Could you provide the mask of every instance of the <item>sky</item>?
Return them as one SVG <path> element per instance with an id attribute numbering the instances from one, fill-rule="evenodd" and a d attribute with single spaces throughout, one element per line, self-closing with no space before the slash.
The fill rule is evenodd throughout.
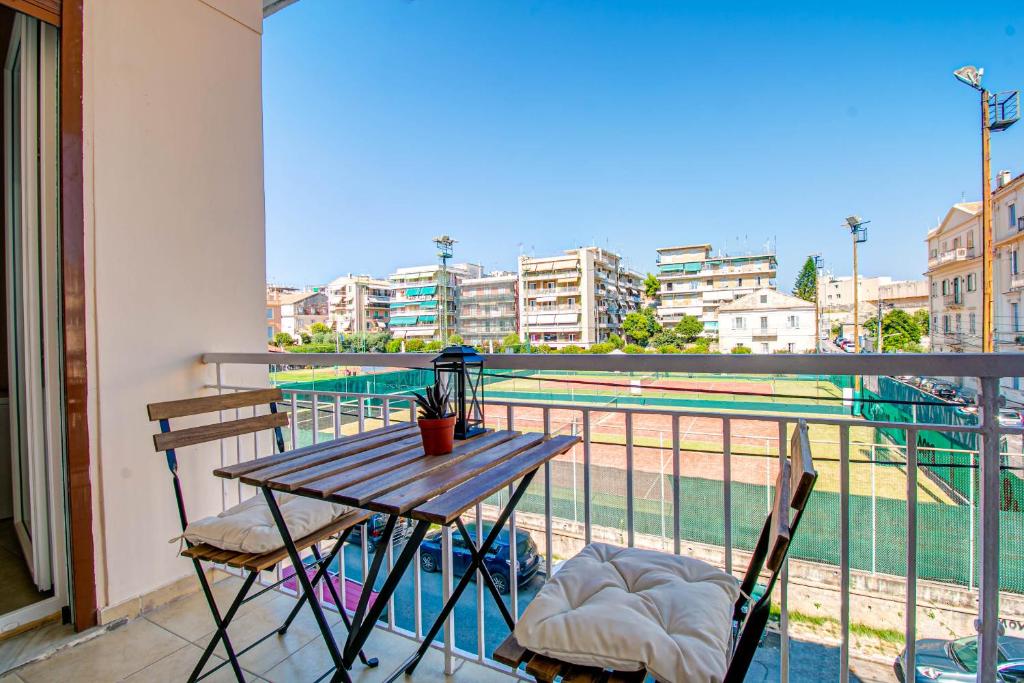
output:
<path id="1" fill-rule="evenodd" d="M 860 247 L 861 274 L 920 279 L 926 267 L 925 235 L 955 202 L 981 198 L 979 94 L 954 79 L 951 71 L 967 63 L 985 67 L 984 85 L 996 90 L 1024 89 L 1024 15 L 1018 2 L 988 3 L 907 0 L 899 2 L 702 2 L 627 0 L 301 0 L 265 20 L 262 50 L 268 281 L 301 285 L 321 284 L 346 273 L 388 274 L 398 267 L 435 262 L 432 237 L 446 232 L 456 239 L 455 260 L 481 263 L 486 270 L 514 269 L 519 254 L 545 256 L 588 244 L 619 251 L 638 272 L 654 271 L 657 247 L 701 242 L 735 255 L 774 245 L 779 260 L 779 289 L 789 291 L 807 254 L 821 252 L 828 272 L 851 273 L 850 235 L 840 224 L 852 213 L 870 220 L 868 242 Z M 1024 174 L 1024 123 L 992 136 L 992 169 Z"/>

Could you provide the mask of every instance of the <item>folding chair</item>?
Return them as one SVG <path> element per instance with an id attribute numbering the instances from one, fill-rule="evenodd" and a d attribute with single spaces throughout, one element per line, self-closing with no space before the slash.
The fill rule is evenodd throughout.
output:
<path id="1" fill-rule="evenodd" d="M 288 415 L 277 411 L 277 402 L 282 399 L 281 389 L 264 389 L 151 404 L 147 405 L 150 421 L 159 421 L 161 432 L 153 436 L 156 452 L 164 452 L 170 472 L 183 535 L 189 526 L 178 468 L 176 449 L 273 429 L 277 451 L 285 451 L 282 427 L 289 426 Z M 289 557 L 285 546 L 263 553 L 248 553 L 222 549 L 209 544 L 193 544 L 186 539 L 181 555 L 192 560 L 217 629 L 188 679 L 191 683 L 206 677 L 226 664 L 230 664 L 238 681 L 245 681 L 238 657 L 276 634 L 284 635 L 308 597 L 302 594 L 283 624 L 236 653 L 228 633 L 228 627 L 242 605 L 283 583 L 287 577 L 248 595 L 261 572 L 271 570 Z M 328 570 L 352 530 L 370 516 L 369 512 L 358 510 L 344 514 L 323 527 L 294 541 L 298 551 L 310 549 L 314 561 L 295 572 L 316 570 L 311 582 L 314 587 L 329 574 Z M 216 602 L 202 562 L 216 563 L 243 570 L 246 574 L 242 586 L 226 611 L 222 612 Z M 171 431 L 171 418 L 200 415 L 241 408 L 253 408 L 254 416 Z M 229 659 L 203 673 L 203 669 L 220 641 Z M 326 584 L 347 628 L 350 622 L 334 583 L 328 578 Z M 337 540 L 327 555 L 321 552 L 318 543 L 336 536 Z M 367 659 L 361 650 L 358 657 L 366 666 L 376 666 L 377 659 Z M 256 415 L 256 406 L 268 405 L 269 413 Z M 319 604 L 310 604 L 312 610 L 322 609 Z"/>
<path id="2" fill-rule="evenodd" d="M 639 639 L 620 638 L 625 650 L 614 654 L 594 651 L 594 638 L 587 635 L 594 622 L 572 624 L 563 620 L 567 611 L 580 606 L 567 604 L 563 596 L 586 595 L 585 586 L 575 579 L 584 573 L 569 571 L 569 565 L 587 554 L 585 561 L 593 561 L 597 544 L 592 544 L 564 565 L 556 576 L 540 590 L 522 616 L 515 630 L 495 650 L 494 659 L 515 669 L 525 663 L 526 672 L 542 683 L 549 683 L 559 679 L 565 683 L 640 683 L 649 674 L 659 681 L 672 680 L 664 676 L 660 678 L 643 663 L 650 654 Z M 731 683 L 740 683 L 745 677 L 769 619 L 771 596 L 785 561 L 793 535 L 798 526 L 817 478 L 813 465 L 806 423 L 800 420 L 791 441 L 789 457 L 781 460 L 775 488 L 775 503 L 765 521 L 730 615 L 726 601 L 719 621 L 714 627 L 716 634 L 726 646 L 727 661 L 712 666 L 718 670 L 713 679 Z M 640 551 L 629 559 L 632 571 L 645 578 L 665 571 L 667 564 L 664 552 Z M 559 625 L 576 643 L 549 643 L 538 637 L 541 626 L 549 618 Z M 602 619 L 623 621 L 621 631 L 629 631 L 631 614 L 602 603 Z M 679 613 L 661 616 L 662 627 L 672 636 L 679 637 L 669 625 L 686 616 L 690 603 Z M 697 564 L 708 566 L 708 575 L 716 580 L 736 581 L 727 575 L 697 560 L 685 558 L 691 569 Z M 602 659 L 635 662 L 638 668 L 625 670 L 595 664 Z M 760 594 L 754 597 L 759 578 L 766 569 L 768 576 Z M 600 551 L 606 554 L 624 550 L 604 546 Z M 533 650 L 521 643 L 535 643 Z"/>

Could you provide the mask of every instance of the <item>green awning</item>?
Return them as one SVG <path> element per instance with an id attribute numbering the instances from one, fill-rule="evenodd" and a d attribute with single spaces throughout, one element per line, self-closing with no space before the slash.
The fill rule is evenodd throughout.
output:
<path id="1" fill-rule="evenodd" d="M 422 315 L 418 317 L 418 323 L 426 323 L 431 324 L 436 321 L 436 315 Z"/>
<path id="2" fill-rule="evenodd" d="M 392 326 L 411 326 L 417 324 L 417 316 L 398 316 L 390 318 L 389 324 Z"/>
<path id="3" fill-rule="evenodd" d="M 416 296 L 420 294 L 421 288 L 417 287 L 409 288 L 405 293 L 406 296 Z"/>
<path id="4" fill-rule="evenodd" d="M 438 302 L 435 300 L 430 300 L 421 302 L 420 303 L 421 308 L 428 309 L 436 309 L 438 306 Z"/>
<path id="5" fill-rule="evenodd" d="M 696 273 L 701 271 L 702 266 L 702 262 L 693 262 L 689 263 L 669 264 L 661 265 L 659 268 L 661 272 L 675 272 Z"/>
<path id="6" fill-rule="evenodd" d="M 389 302 L 389 309 L 396 309 L 404 307 L 410 305 L 410 302 L 401 301 L 397 302 Z"/>
<path id="7" fill-rule="evenodd" d="M 437 287 L 435 284 L 430 286 L 426 286 L 419 289 L 419 295 L 432 295 L 436 293 Z"/>

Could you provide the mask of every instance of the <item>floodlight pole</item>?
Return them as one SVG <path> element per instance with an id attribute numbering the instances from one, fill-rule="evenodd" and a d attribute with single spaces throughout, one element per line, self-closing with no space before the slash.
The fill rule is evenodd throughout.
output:
<path id="1" fill-rule="evenodd" d="M 990 145 L 990 134 L 989 108 L 990 92 L 981 88 L 982 183 L 982 207 L 983 299 L 982 323 L 983 333 L 983 353 L 994 352 L 995 323 L 993 281 L 994 242 L 993 238 Z"/>
<path id="2" fill-rule="evenodd" d="M 853 286 L 854 308 L 853 325 L 854 323 L 854 341 L 855 353 L 859 354 L 861 351 L 861 347 L 859 331 L 859 296 L 858 273 L 858 233 L 855 227 L 851 232 L 852 236 L 853 254 Z"/>
<path id="3" fill-rule="evenodd" d="M 815 290 L 814 294 L 815 304 L 815 338 L 814 342 L 815 348 L 815 353 L 821 353 L 821 339 L 820 282 L 820 274 L 822 270 L 823 260 L 821 254 L 813 254 L 812 256 L 815 269 Z"/>

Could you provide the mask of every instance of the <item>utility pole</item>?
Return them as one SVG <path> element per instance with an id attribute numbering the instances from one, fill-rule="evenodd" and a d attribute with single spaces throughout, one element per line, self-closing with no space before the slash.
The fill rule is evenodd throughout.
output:
<path id="1" fill-rule="evenodd" d="M 859 318 L 859 291 L 858 268 L 858 250 L 857 245 L 867 241 L 867 230 L 864 226 L 871 221 L 865 221 L 855 214 L 846 218 L 846 226 L 850 231 L 852 237 L 853 261 L 854 331 L 854 337 L 855 353 L 861 353 Z"/>
<path id="2" fill-rule="evenodd" d="M 823 256 L 819 253 L 817 254 L 812 254 L 815 270 L 815 290 L 814 294 L 815 302 L 815 353 L 821 353 L 821 336 L 820 276 L 823 269 Z"/>
<path id="3" fill-rule="evenodd" d="M 437 278 L 438 282 L 438 296 L 439 334 L 442 347 L 447 346 L 449 334 L 448 288 L 449 284 L 448 261 L 453 255 L 453 246 L 456 241 L 446 234 L 436 237 L 433 241 L 438 250 L 438 257 L 440 261 L 440 265 Z"/>
<path id="4" fill-rule="evenodd" d="M 1004 131 L 1019 119 L 1019 91 L 992 93 L 981 86 L 984 69 L 968 65 L 954 71 L 954 75 L 958 80 L 979 92 L 981 108 L 982 168 L 982 205 L 983 301 L 982 316 L 983 352 L 993 352 L 996 329 L 994 290 L 994 261 L 995 251 L 992 222 L 992 203 L 990 141 L 991 131 Z"/>

